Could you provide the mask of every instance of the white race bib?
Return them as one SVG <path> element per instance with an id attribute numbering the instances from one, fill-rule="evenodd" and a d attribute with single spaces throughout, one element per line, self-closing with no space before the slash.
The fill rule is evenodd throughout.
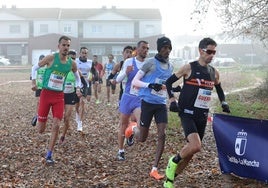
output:
<path id="1" fill-rule="evenodd" d="M 71 83 L 67 83 L 65 84 L 64 93 L 73 93 L 75 91 L 74 86 L 75 85 Z"/>
<path id="2" fill-rule="evenodd" d="M 211 92 L 212 94 L 211 90 L 202 89 L 200 88 L 198 92 L 197 98 L 196 98 L 195 102 L 194 107 L 205 109 L 209 109 L 211 100 Z"/>
<path id="3" fill-rule="evenodd" d="M 138 96 L 139 89 L 136 87 L 132 85 L 134 84 L 131 84 L 130 93 L 131 94 L 137 96 Z"/>
<path id="4" fill-rule="evenodd" d="M 48 87 L 54 90 L 58 91 L 62 91 L 63 89 L 63 88 L 65 77 L 63 76 L 52 73 L 50 76 L 48 84 Z"/>

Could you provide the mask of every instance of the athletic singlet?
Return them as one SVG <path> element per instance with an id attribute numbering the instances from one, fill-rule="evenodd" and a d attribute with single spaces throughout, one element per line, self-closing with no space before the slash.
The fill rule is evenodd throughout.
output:
<path id="1" fill-rule="evenodd" d="M 196 61 L 194 62 L 190 63 L 191 69 L 191 74 L 188 78 L 183 80 L 183 85 L 179 98 L 179 105 L 182 110 L 186 113 L 193 114 L 195 110 L 200 110 L 204 112 L 208 112 L 209 108 L 209 105 L 212 97 L 211 94 L 214 86 L 215 76 L 215 69 L 211 66 L 210 65 L 206 66 L 202 66 Z"/>
<path id="2" fill-rule="evenodd" d="M 78 59 L 80 58 L 77 58 L 76 61 L 77 67 L 79 71 L 80 69 L 80 71 L 82 75 L 85 79 L 87 83 L 87 87 L 89 87 L 88 79 L 90 71 L 92 66 L 92 62 L 91 60 L 87 60 L 87 62 L 83 62 Z M 83 87 L 83 85 L 79 86 L 82 87 Z"/>
<path id="3" fill-rule="evenodd" d="M 72 65 L 72 59 L 70 58 L 69 57 L 65 63 L 61 63 L 59 55 L 59 53 L 55 53 L 54 56 L 54 60 L 51 66 L 46 68 L 44 73 L 43 80 L 43 88 L 46 89 L 56 91 L 63 91 L 67 74 L 71 71 Z"/>
<path id="4" fill-rule="evenodd" d="M 105 66 L 105 70 L 106 78 L 107 80 L 109 76 L 112 71 L 115 64 L 113 61 L 112 63 L 107 63 Z"/>
<path id="5" fill-rule="evenodd" d="M 43 77 L 46 67 L 42 67 L 38 69 L 37 72 L 36 81 L 37 89 L 42 89 L 43 83 Z"/>
<path id="6" fill-rule="evenodd" d="M 131 83 L 132 81 L 139 69 L 138 69 L 135 59 L 135 57 L 133 57 L 132 60 L 133 70 L 130 72 L 129 73 L 127 77 L 127 81 L 126 81 L 124 93 L 128 93 L 129 94 L 138 96 L 138 89 L 134 87 Z"/>
<path id="7" fill-rule="evenodd" d="M 75 90 L 75 81 L 76 81 L 73 71 L 70 71 L 67 76 L 66 79 L 65 84 L 64 93 L 73 93 Z"/>
<path id="8" fill-rule="evenodd" d="M 145 75 L 142 80 L 144 82 L 150 83 L 154 83 L 165 84 L 166 80 L 172 75 L 172 65 L 171 67 L 169 63 L 168 65 L 168 69 L 165 69 L 161 68 L 160 62 L 156 59 L 154 57 L 153 61 L 155 62 L 155 71 L 150 74 L 145 74 Z M 155 90 L 148 88 L 140 88 L 139 94 L 143 100 L 149 103 L 156 104 L 166 104 L 167 94 L 166 90 L 161 90 L 157 92 Z"/>

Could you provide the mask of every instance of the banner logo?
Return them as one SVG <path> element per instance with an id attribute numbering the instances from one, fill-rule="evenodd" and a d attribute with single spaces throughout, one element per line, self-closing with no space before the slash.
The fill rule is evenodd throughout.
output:
<path id="1" fill-rule="evenodd" d="M 235 153 L 240 156 L 244 155 L 245 153 L 246 146 L 247 142 L 247 133 L 246 131 L 245 133 L 243 129 L 242 131 L 237 133 L 237 137 L 235 143 Z"/>

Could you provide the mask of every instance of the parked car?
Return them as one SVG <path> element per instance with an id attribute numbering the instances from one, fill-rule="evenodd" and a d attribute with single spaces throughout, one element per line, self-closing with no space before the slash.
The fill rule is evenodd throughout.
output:
<path id="1" fill-rule="evenodd" d="M 9 60 L 10 59 L 5 58 L 2 56 L 0 56 L 0 65 L 5 65 L 6 66 L 11 64 Z"/>

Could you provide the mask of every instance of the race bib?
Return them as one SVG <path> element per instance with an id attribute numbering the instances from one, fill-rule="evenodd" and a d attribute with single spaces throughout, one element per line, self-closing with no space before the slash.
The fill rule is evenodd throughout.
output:
<path id="1" fill-rule="evenodd" d="M 211 100 L 211 92 L 212 94 L 211 90 L 202 89 L 200 88 L 198 92 L 198 94 L 194 104 L 194 107 L 205 109 L 209 109 Z"/>
<path id="2" fill-rule="evenodd" d="M 75 85 L 71 83 L 67 83 L 65 84 L 64 93 L 73 93 L 75 91 L 74 86 Z"/>
<path id="3" fill-rule="evenodd" d="M 59 91 L 63 91 L 63 87 L 65 78 L 64 76 L 58 75 L 54 73 L 53 72 L 50 76 L 48 84 L 48 87 L 54 90 Z"/>
<path id="4" fill-rule="evenodd" d="M 131 83 L 130 94 L 137 96 L 138 96 L 139 90 L 139 89 L 132 84 Z"/>

